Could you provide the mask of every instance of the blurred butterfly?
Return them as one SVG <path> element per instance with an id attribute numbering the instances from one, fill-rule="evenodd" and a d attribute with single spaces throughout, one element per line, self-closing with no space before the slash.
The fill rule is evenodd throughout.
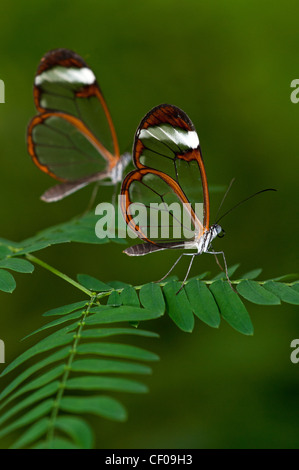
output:
<path id="1" fill-rule="evenodd" d="M 28 151 L 37 167 L 57 180 L 61 183 L 50 188 L 42 195 L 41 199 L 47 202 L 58 201 L 93 182 L 115 185 L 122 180 L 124 169 L 132 157 L 127 153 L 120 155 L 118 142 L 112 119 L 101 91 L 93 72 L 79 55 L 67 49 L 57 49 L 49 52 L 43 56 L 37 70 L 34 83 L 34 101 L 39 114 L 32 119 L 28 127 L 27 139 Z"/>
<path id="2" fill-rule="evenodd" d="M 140 256 L 167 249 L 192 249 L 194 253 L 183 253 L 168 272 L 161 280 L 169 274 L 184 254 L 192 257 L 184 281 L 187 279 L 194 257 L 203 253 L 222 254 L 227 275 L 227 267 L 223 251 L 214 251 L 211 246 L 212 241 L 218 236 L 222 237 L 224 233 L 220 225 L 216 224 L 210 225 L 210 211 L 209 192 L 206 174 L 198 137 L 194 125 L 186 114 L 180 109 L 171 105 L 163 104 L 154 108 L 144 117 L 136 131 L 133 149 L 133 161 L 136 169 L 128 174 L 124 179 L 121 190 L 121 209 L 127 224 L 144 243 L 129 247 L 124 252 L 130 256 Z M 169 240 L 169 236 L 155 240 L 148 233 L 160 228 L 162 233 L 164 228 L 154 216 L 142 224 L 137 222 L 133 216 L 131 207 L 141 202 L 148 208 L 153 208 L 153 201 L 164 211 L 173 225 L 180 225 L 184 232 L 183 236 L 176 240 Z M 175 214 L 170 211 L 170 205 L 174 202 L 179 203 L 190 222 L 189 226 L 179 217 L 179 213 Z M 199 201 L 203 201 L 202 214 L 198 213 L 195 206 Z"/>

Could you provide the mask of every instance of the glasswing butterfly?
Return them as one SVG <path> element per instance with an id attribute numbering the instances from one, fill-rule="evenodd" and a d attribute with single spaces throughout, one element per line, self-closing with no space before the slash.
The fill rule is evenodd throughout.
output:
<path id="1" fill-rule="evenodd" d="M 39 169 L 58 180 L 60 184 L 50 188 L 42 195 L 41 199 L 47 202 L 58 201 L 87 185 L 93 182 L 98 182 L 114 185 L 122 181 L 124 169 L 132 157 L 127 153 L 121 155 L 115 130 L 108 108 L 94 74 L 82 58 L 74 52 L 66 49 L 57 49 L 48 52 L 42 58 L 38 67 L 34 83 L 34 102 L 39 114 L 34 117 L 29 124 L 27 134 L 28 152 Z"/>
<path id="2" fill-rule="evenodd" d="M 124 179 L 121 190 L 121 209 L 127 224 L 144 243 L 129 247 L 124 252 L 130 256 L 140 256 L 166 249 L 191 249 L 196 251 L 192 253 L 183 253 L 162 280 L 168 275 L 184 254 L 192 256 L 184 282 L 188 276 L 194 257 L 203 253 L 222 254 L 227 275 L 227 267 L 223 251 L 215 252 L 211 247 L 211 242 L 218 236 L 222 237 L 224 233 L 220 225 L 216 223 L 210 226 L 210 208 L 208 184 L 199 141 L 194 125 L 184 111 L 172 105 L 162 104 L 152 109 L 142 120 L 136 132 L 133 149 L 133 161 L 136 169 L 130 172 Z M 169 237 L 153 240 L 148 234 L 148 229 L 152 230 L 151 220 L 143 225 L 135 221 L 130 208 L 135 201 L 143 202 L 149 208 L 153 207 L 147 203 L 152 202 L 158 203 L 168 213 L 170 221 L 179 223 L 184 230 L 184 236 L 179 239 L 170 241 Z M 170 213 L 169 206 L 174 202 L 180 203 L 190 222 L 191 227 L 185 227 L 185 223 L 176 215 Z M 195 208 L 196 202 L 204 201 L 201 214 Z"/>

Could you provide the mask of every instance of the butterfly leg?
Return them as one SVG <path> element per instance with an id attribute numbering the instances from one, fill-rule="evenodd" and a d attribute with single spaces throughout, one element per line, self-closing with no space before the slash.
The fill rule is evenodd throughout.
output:
<path id="1" fill-rule="evenodd" d="M 83 214 L 84 215 L 90 211 L 91 210 L 96 198 L 99 188 L 100 182 L 97 182 L 94 186 L 91 196 L 91 197 L 87 206 Z"/>
<path id="2" fill-rule="evenodd" d="M 217 264 L 222 271 L 224 271 L 224 269 L 220 263 L 216 254 L 214 252 L 214 256 Z"/>
<path id="3" fill-rule="evenodd" d="M 195 256 L 199 255 L 196 253 L 193 254 L 185 253 L 182 255 L 188 255 L 192 256 L 191 260 L 189 264 L 187 272 L 180 288 L 177 292 L 176 295 L 178 295 L 178 294 L 183 288 L 187 279 L 193 263 Z"/>
<path id="4" fill-rule="evenodd" d="M 157 282 L 158 283 L 162 281 L 167 278 L 170 273 L 171 273 L 174 268 L 178 263 L 184 254 L 184 253 L 179 256 L 179 257 L 175 262 L 170 269 L 162 278 L 155 282 Z"/>
<path id="5" fill-rule="evenodd" d="M 119 183 L 117 183 L 114 185 L 114 189 L 112 197 L 112 203 L 114 207 L 116 205 L 117 197 L 119 190 Z"/>
<path id="6" fill-rule="evenodd" d="M 212 251 L 208 251 L 205 253 L 216 255 L 222 255 L 224 263 L 225 269 L 225 271 L 226 277 L 232 290 L 237 293 L 237 292 L 232 285 L 232 284 L 229 277 L 228 272 L 226 260 L 225 255 L 223 251 L 218 252 Z"/>

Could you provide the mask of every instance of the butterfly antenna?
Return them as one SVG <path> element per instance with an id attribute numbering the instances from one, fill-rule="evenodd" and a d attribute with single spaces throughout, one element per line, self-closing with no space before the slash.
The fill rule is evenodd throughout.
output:
<path id="1" fill-rule="evenodd" d="M 269 191 L 277 191 L 277 190 L 272 188 L 268 188 L 259 191 L 251 195 L 238 203 L 230 209 L 223 214 L 216 222 L 216 224 L 229 213 L 242 204 L 252 198 L 259 194 Z"/>
<path id="2" fill-rule="evenodd" d="M 216 217 L 217 219 L 217 217 L 224 202 L 235 180 L 235 178 L 233 178 L 230 182 L 230 183 L 222 199 L 217 211 L 215 219 Z"/>

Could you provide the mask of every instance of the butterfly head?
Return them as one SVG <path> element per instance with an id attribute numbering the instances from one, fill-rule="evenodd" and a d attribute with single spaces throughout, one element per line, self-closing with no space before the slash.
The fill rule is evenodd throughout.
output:
<path id="1" fill-rule="evenodd" d="M 210 227 L 210 231 L 212 235 L 212 239 L 216 238 L 218 236 L 219 238 L 223 238 L 225 234 L 225 232 L 221 226 L 219 224 L 215 223 Z"/>

